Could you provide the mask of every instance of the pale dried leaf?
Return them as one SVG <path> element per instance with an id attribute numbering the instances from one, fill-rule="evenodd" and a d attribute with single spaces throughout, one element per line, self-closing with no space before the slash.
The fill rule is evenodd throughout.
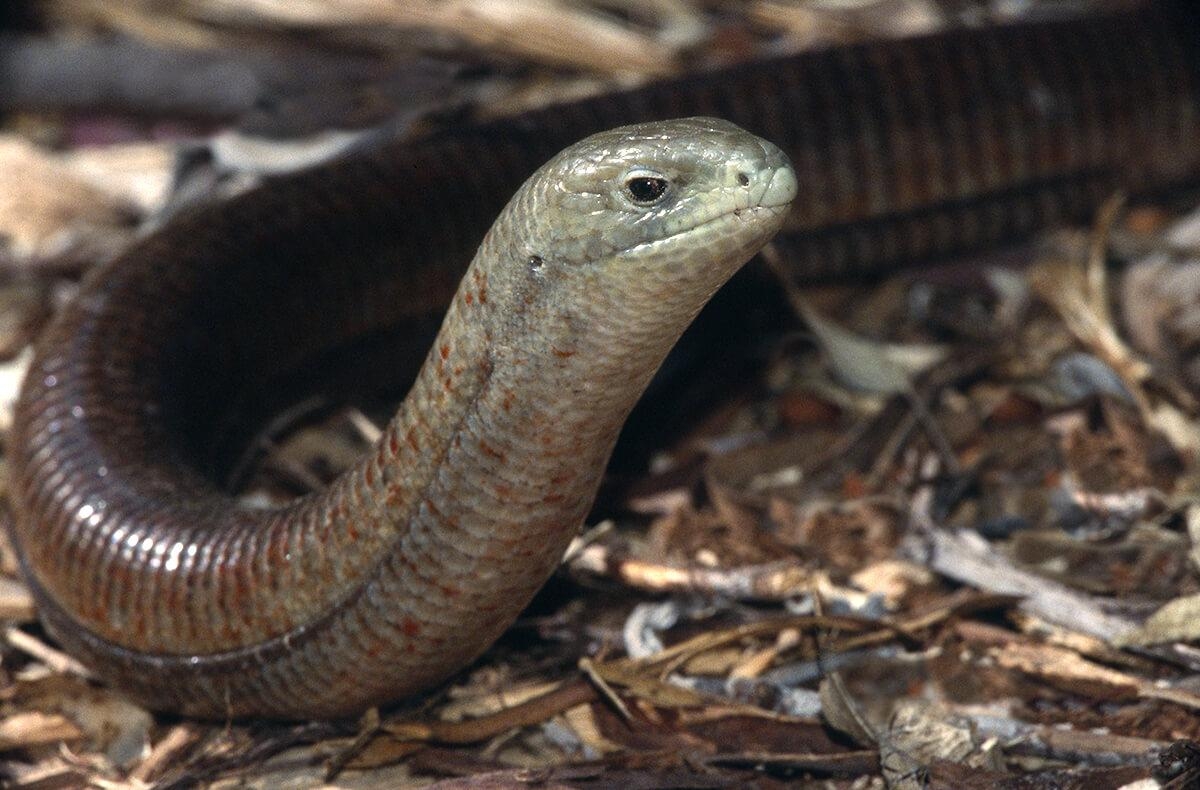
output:
<path id="1" fill-rule="evenodd" d="M 11 750 L 78 740 L 83 736 L 83 731 L 68 718 L 60 714 L 35 711 L 28 711 L 14 714 L 0 720 L 0 752 Z"/>
<path id="2" fill-rule="evenodd" d="M 997 267 L 988 267 L 984 273 L 986 281 L 998 297 L 998 304 L 995 309 L 996 320 L 1006 326 L 1013 325 L 1028 308 L 1031 298 L 1029 282 L 1023 274 L 1009 269 Z"/>
<path id="3" fill-rule="evenodd" d="M 562 716 L 583 744 L 601 754 L 620 752 L 624 747 L 604 737 L 601 732 L 591 705 L 580 705 L 566 711 Z"/>
<path id="4" fill-rule="evenodd" d="M 1123 322 L 1129 333 L 1132 342 L 1138 349 L 1159 359 L 1168 358 L 1170 354 L 1164 333 L 1164 325 L 1174 310 L 1179 295 L 1189 293 L 1186 287 L 1167 290 L 1164 286 L 1164 279 L 1178 274 L 1179 268 L 1164 254 L 1154 254 L 1135 262 L 1127 268 L 1121 281 L 1121 297 L 1119 301 Z M 1200 267 L 1193 267 L 1199 278 Z M 1196 279 L 1196 286 L 1200 288 L 1200 279 Z"/>
<path id="5" fill-rule="evenodd" d="M 0 237 L 11 255 L 18 260 L 55 258 L 82 247 L 102 251 L 112 250 L 130 231 L 132 213 L 127 203 L 81 177 L 57 157 L 16 136 L 0 136 Z"/>
<path id="6" fill-rule="evenodd" d="M 1184 512 L 1187 534 L 1192 546 L 1189 553 L 1192 564 L 1195 568 L 1200 569 L 1200 503 L 1191 502 L 1184 508 Z"/>
<path id="7" fill-rule="evenodd" d="M 948 577 L 992 593 L 1023 596 L 1022 608 L 1032 612 L 1051 622 L 1070 626 L 1074 629 L 1109 641 L 1130 630 L 1130 621 L 1107 612 L 1090 597 L 1059 583 L 1015 566 L 1011 559 L 999 552 L 977 534 L 964 532 L 952 533 L 939 529 L 929 534 L 932 552 L 931 568 Z"/>
<path id="8" fill-rule="evenodd" d="M 1173 246 L 1200 251 L 1200 208 L 1173 223 L 1166 235 L 1167 241 Z"/>
<path id="9" fill-rule="evenodd" d="M 152 747 L 149 754 L 130 772 L 130 779 L 136 782 L 148 782 L 178 762 L 182 754 L 204 736 L 200 725 L 189 722 L 175 725 Z"/>
<path id="10" fill-rule="evenodd" d="M 622 689 L 624 695 L 642 700 L 656 707 L 666 708 L 702 706 L 706 701 L 705 697 L 682 686 L 659 679 L 657 667 L 618 662 L 604 662 L 593 665 L 595 673 L 607 683 Z"/>
<path id="11" fill-rule="evenodd" d="M 210 138 L 209 147 L 213 157 L 220 167 L 236 172 L 258 175 L 279 175 L 312 167 L 346 153 L 369 136 L 371 131 L 330 129 L 300 138 L 276 139 L 247 135 L 231 130 L 220 133 Z"/>
<path id="12" fill-rule="evenodd" d="M 1013 642 L 990 650 L 989 654 L 998 666 L 1016 670 L 1044 681 L 1062 689 L 1089 697 L 1115 701 L 1126 701 L 1137 697 L 1143 685 L 1142 681 L 1128 675 L 1087 660 L 1072 651 L 1052 646 Z"/>
<path id="13" fill-rule="evenodd" d="M 1194 594 L 1174 599 L 1162 606 L 1145 621 L 1140 627 L 1115 639 L 1113 643 L 1123 646 L 1142 646 L 1200 639 L 1200 594 Z"/>
<path id="14" fill-rule="evenodd" d="M 917 564 L 901 560 L 888 559 L 872 563 L 851 576 L 851 580 L 855 586 L 869 593 L 882 596 L 889 609 L 894 609 L 914 590 L 927 589 L 935 583 L 935 577 L 929 570 Z"/>
<path id="15" fill-rule="evenodd" d="M 593 544 L 580 551 L 569 560 L 572 571 L 611 577 L 630 587 L 655 592 L 690 592 L 721 596 L 737 600 L 785 600 L 803 593 L 813 583 L 814 573 L 793 561 L 783 561 L 729 568 L 669 565 L 627 557 L 613 557 L 605 545 Z"/>
<path id="16" fill-rule="evenodd" d="M 1151 375 L 1152 367 L 1134 353 L 1121 337 L 1110 314 L 1105 294 L 1096 294 L 1087 280 L 1088 273 L 1082 266 L 1063 261 L 1047 261 L 1037 267 L 1032 276 L 1034 285 L 1041 297 L 1056 309 L 1072 333 L 1095 352 L 1097 356 L 1108 364 L 1122 381 L 1147 423 L 1162 433 L 1176 449 L 1193 452 L 1200 448 L 1200 427 L 1194 425 L 1190 418 L 1178 409 L 1165 403 L 1152 403 L 1141 386 Z"/>
<path id="17" fill-rule="evenodd" d="M 505 684 L 502 690 L 483 693 L 464 693 L 439 708 L 438 717 L 444 721 L 459 721 L 480 718 L 498 713 L 504 710 L 542 696 L 559 687 L 560 683 L 556 682 L 522 684 L 518 686 Z"/>
<path id="18" fill-rule="evenodd" d="M 11 430 L 13 419 L 13 413 L 26 372 L 32 360 L 33 352 L 31 347 L 28 347 L 12 359 L 5 362 L 0 362 L 0 434 L 7 435 Z"/>
<path id="19" fill-rule="evenodd" d="M 904 700 L 895 705 L 885 738 L 893 748 L 902 750 L 919 763 L 929 763 L 939 759 L 982 769 L 1000 769 L 999 755 L 994 742 L 988 743 L 978 738 L 967 720 L 951 716 L 947 710 L 936 705 L 917 700 Z"/>
<path id="20" fill-rule="evenodd" d="M 676 52 L 669 44 L 586 8 L 575 8 L 546 0 L 419 0 L 403 3 L 368 0 L 343 0 L 336 4 L 315 0 L 210 0 L 194 4 L 211 20 L 245 25 L 254 21 L 302 28 L 315 27 L 343 28 L 352 25 L 426 29 L 454 35 L 477 46 L 543 62 L 613 73 L 667 74 L 674 70 Z"/>
<path id="21" fill-rule="evenodd" d="M 51 647 L 46 643 L 14 626 L 10 626 L 4 629 L 4 638 L 12 647 L 25 653 L 36 659 L 51 671 L 66 675 L 74 675 L 81 678 L 92 678 L 91 673 L 81 662 L 65 653 Z M 39 671 L 37 664 L 23 669 L 23 673 L 35 672 Z"/>
<path id="22" fill-rule="evenodd" d="M 36 614 L 33 600 L 29 590 L 23 583 L 14 579 L 0 577 L 0 620 L 18 623 L 30 622 L 35 618 Z"/>
<path id="23" fill-rule="evenodd" d="M 879 394 L 896 394 L 909 392 L 911 388 L 910 375 L 929 368 L 945 357 L 946 349 L 931 345 L 891 345 L 871 340 L 848 330 L 825 318 L 803 301 L 798 300 L 803 316 L 828 356 L 835 377 L 845 385 L 854 389 Z"/>
<path id="24" fill-rule="evenodd" d="M 76 149 L 64 155 L 63 160 L 78 176 L 94 186 L 135 206 L 144 214 L 154 214 L 165 204 L 169 193 L 177 148 L 177 144 L 157 141 L 86 147 Z"/>
<path id="25" fill-rule="evenodd" d="M 1154 405 L 1145 416 L 1149 424 L 1163 435 L 1174 448 L 1194 454 L 1200 451 L 1200 425 L 1191 417 L 1179 409 L 1166 402 L 1161 402 Z"/>

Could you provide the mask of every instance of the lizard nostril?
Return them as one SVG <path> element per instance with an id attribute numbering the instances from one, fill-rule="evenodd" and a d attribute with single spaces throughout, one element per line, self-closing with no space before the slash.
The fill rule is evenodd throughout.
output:
<path id="1" fill-rule="evenodd" d="M 750 178 L 748 174 L 744 172 L 739 172 L 737 175 L 737 180 L 740 185 L 744 187 L 749 186 L 750 182 Z"/>

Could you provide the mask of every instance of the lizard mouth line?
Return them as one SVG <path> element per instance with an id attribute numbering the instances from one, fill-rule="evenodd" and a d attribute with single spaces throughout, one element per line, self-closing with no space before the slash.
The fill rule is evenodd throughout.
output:
<path id="1" fill-rule="evenodd" d="M 695 237 L 709 233 L 715 233 L 718 229 L 734 224 L 752 223 L 761 224 L 764 230 L 774 224 L 773 220 L 783 216 L 787 210 L 787 204 L 766 206 L 762 205 L 734 208 L 700 223 L 660 238 L 638 244 L 619 253 L 617 257 L 624 258 L 634 257 L 650 251 L 656 251 L 664 247 L 677 245 L 686 242 L 693 243 L 697 241 Z M 701 238 L 698 243 L 704 243 Z"/>

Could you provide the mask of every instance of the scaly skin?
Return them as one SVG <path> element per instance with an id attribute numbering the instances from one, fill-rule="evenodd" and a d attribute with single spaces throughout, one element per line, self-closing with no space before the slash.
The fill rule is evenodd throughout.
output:
<path id="1" fill-rule="evenodd" d="M 180 269 L 169 244 L 153 237 L 93 278 L 47 334 L 22 397 L 13 445 L 16 543 L 52 634 L 96 671 L 153 707 L 199 716 L 338 717 L 427 689 L 475 658 L 507 627 L 548 577 L 589 509 L 619 429 L 671 346 L 714 292 L 779 229 L 796 189 L 795 174 L 778 148 L 722 120 L 695 118 L 625 127 L 591 136 L 548 161 L 519 189 L 482 241 L 409 394 L 370 455 L 323 491 L 276 510 L 246 510 L 183 464 L 173 446 L 168 366 L 189 363 L 174 357 L 171 332 L 154 331 L 159 298 L 188 313 L 231 267 L 256 265 L 253 245 L 201 272 Z"/>
<path id="2" fill-rule="evenodd" d="M 481 365 L 478 336 L 439 342 L 406 407 L 371 460 L 319 496 L 274 513 L 238 511 L 220 491 L 245 427 L 317 389 L 309 374 L 324 370 L 343 387 L 361 380 L 351 360 L 370 354 L 370 379 L 416 367 L 429 349 L 408 339 L 431 336 L 479 239 L 519 184 L 543 161 L 569 143 L 604 127 L 683 115 L 720 115 L 783 146 L 804 185 L 777 243 L 796 278 L 836 278 L 1018 238 L 1065 219 L 1084 219 L 1115 189 L 1145 190 L 1200 180 L 1200 49 L 1194 0 L 1158 0 L 1129 13 L 964 31 L 813 52 L 671 81 L 487 123 L 458 126 L 416 143 L 401 143 L 269 183 L 250 193 L 179 219 L 97 274 L 44 339 L 23 394 L 8 455 L 13 475 L 14 533 L 45 622 L 67 647 L 155 706 L 203 714 L 338 715 L 429 685 L 481 650 L 507 619 L 529 593 L 579 518 L 613 426 L 571 427 L 586 411 L 557 413 L 558 402 L 600 396 L 570 375 L 606 374 L 603 354 L 654 333 L 639 322 L 674 305 L 675 287 L 635 321 L 603 300 L 557 315 L 531 291 L 503 315 L 501 287 L 540 284 L 481 273 L 455 301 L 447 328 L 467 315 L 489 320 L 498 360 L 526 363 L 499 377 Z M 494 533 L 479 520 L 510 507 L 563 514 L 562 532 Z M 527 361 L 535 347 L 501 343 L 536 317 L 570 341 Z M 548 377 L 525 406 L 500 392 L 536 370 Z M 603 394 L 630 399 L 645 369 L 622 368 Z M 412 591 L 398 608 L 383 591 L 389 584 Z M 449 506 L 457 490 L 476 506 L 467 513 Z M 597 299 L 638 298 L 637 294 L 596 289 Z M 498 473 L 490 488 L 463 473 Z M 530 448 L 543 453 L 538 463 L 517 463 Z M 475 578 L 476 562 L 500 575 Z M 543 279 L 560 259 L 550 254 Z"/>

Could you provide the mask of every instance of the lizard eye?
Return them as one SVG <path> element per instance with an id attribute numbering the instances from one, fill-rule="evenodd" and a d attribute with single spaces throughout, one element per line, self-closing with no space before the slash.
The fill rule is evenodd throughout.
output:
<path id="1" fill-rule="evenodd" d="M 669 185 L 666 179 L 658 176 L 648 175 L 635 175 L 626 181 L 625 186 L 630 199 L 638 205 L 651 205 L 659 201 L 665 194 Z"/>

